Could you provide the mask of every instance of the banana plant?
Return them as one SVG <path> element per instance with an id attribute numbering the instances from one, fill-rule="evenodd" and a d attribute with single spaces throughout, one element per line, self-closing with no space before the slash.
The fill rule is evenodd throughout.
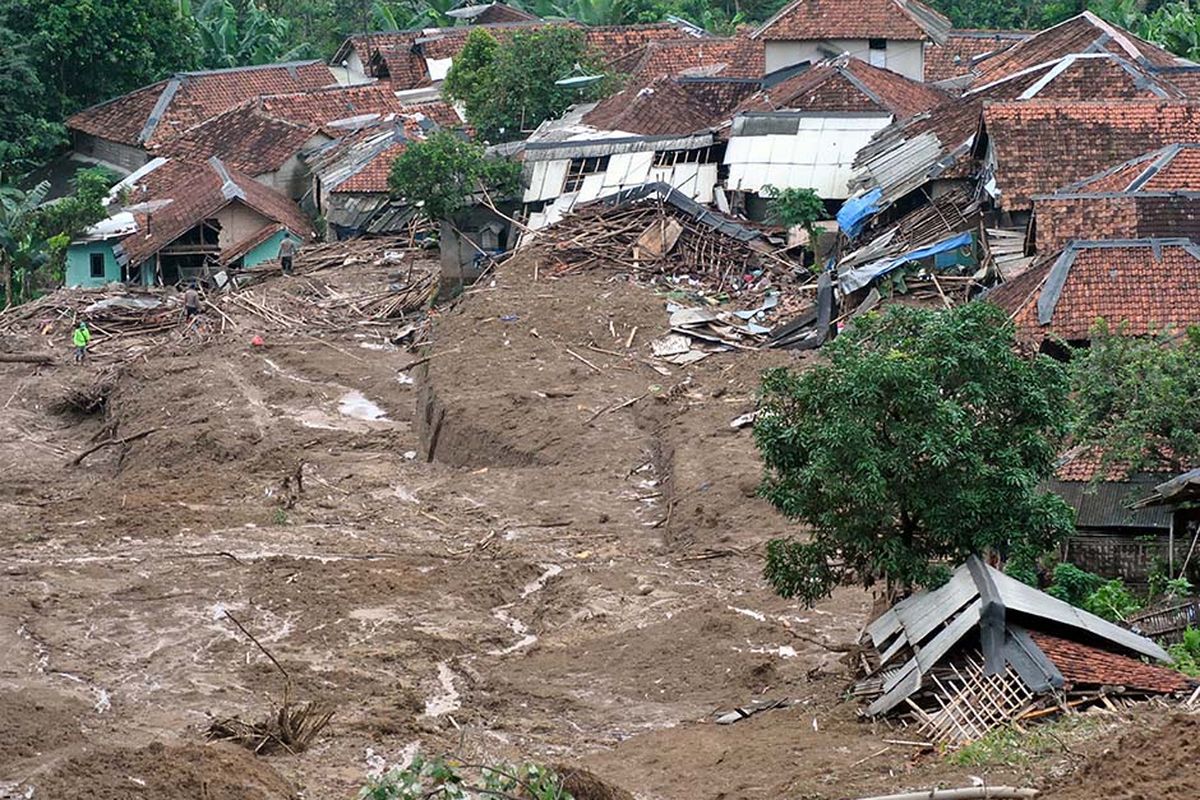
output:
<path id="1" fill-rule="evenodd" d="M 35 215 L 38 208 L 44 201 L 50 189 L 50 182 L 43 181 L 27 192 L 15 187 L 0 187 L 0 277 L 4 285 L 4 307 L 9 307 L 14 301 L 14 282 L 18 281 L 24 295 L 29 296 L 33 275 L 48 260 L 47 243 L 36 234 Z"/>

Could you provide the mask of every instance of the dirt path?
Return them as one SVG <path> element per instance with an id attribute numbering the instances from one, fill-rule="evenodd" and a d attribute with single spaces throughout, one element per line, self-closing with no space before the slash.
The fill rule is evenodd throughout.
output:
<path id="1" fill-rule="evenodd" d="M 0 418 L 0 652 L 0 797 L 64 797 L 87 788 L 95 797 L 351 798 L 366 772 L 405 762 L 418 748 L 477 761 L 526 758 L 583 765 L 643 798 L 844 798 L 858 791 L 964 780 L 966 773 L 880 743 L 892 733 L 857 722 L 854 706 L 841 700 L 845 668 L 821 642 L 849 642 L 863 625 L 870 598 L 851 589 L 808 611 L 773 596 L 760 579 L 762 543 L 789 528 L 754 492 L 758 469 L 749 432 L 728 422 L 751 408 L 759 369 L 791 360 L 784 354 L 721 355 L 665 375 L 647 362 L 648 342 L 665 327 L 661 297 L 600 275 L 534 283 L 517 265 L 441 316 L 433 358 L 411 384 L 398 372 L 413 356 L 389 347 L 360 348 L 351 331 L 327 345 L 294 339 L 250 348 L 245 332 L 201 346 L 172 346 L 130 366 L 112 391 L 105 416 L 79 417 L 50 411 L 54 396 L 86 373 L 0 365 L 1 383 L 20 387 Z M 327 733 L 307 753 L 256 759 L 235 748 L 198 746 L 212 717 L 265 715 L 283 687 L 281 674 L 224 618 L 227 611 L 246 624 L 290 672 L 300 699 L 327 702 L 337 710 Z M 164 429 L 126 447 L 101 450 L 76 469 L 64 464 L 95 438 L 162 425 Z M 794 704 L 730 726 L 713 725 L 713 715 L 759 698 L 787 698 Z M 289 480 L 300 463 L 304 491 Z"/>

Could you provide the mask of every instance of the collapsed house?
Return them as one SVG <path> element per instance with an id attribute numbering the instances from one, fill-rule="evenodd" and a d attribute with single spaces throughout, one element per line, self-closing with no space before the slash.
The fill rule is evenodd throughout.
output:
<path id="1" fill-rule="evenodd" d="M 927 740 L 954 746 L 977 740 L 993 728 L 1092 705 L 1111 705 L 1114 699 L 1178 694 L 1192 690 L 1194 680 L 1153 662 L 1169 663 L 1168 653 L 1152 641 L 1026 585 L 972 556 L 937 590 L 919 592 L 897 603 L 866 628 L 865 642 L 871 649 L 869 674 L 856 686 L 855 694 L 868 702 L 864 713 L 872 717 L 909 714 Z"/>
<path id="2" fill-rule="evenodd" d="M 96 287 L 117 281 L 137 285 L 171 285 L 194 280 L 219 280 L 219 275 L 275 258 L 284 238 L 300 243 L 310 242 L 315 234 L 307 217 L 293 201 L 213 158 L 205 162 L 156 158 L 117 185 L 110 196 L 115 208 L 111 216 L 84 231 L 68 248 L 66 262 L 67 287 Z"/>

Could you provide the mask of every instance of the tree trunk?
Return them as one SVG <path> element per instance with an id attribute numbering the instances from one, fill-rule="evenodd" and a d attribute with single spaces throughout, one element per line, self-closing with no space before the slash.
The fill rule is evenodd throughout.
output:
<path id="1" fill-rule="evenodd" d="M 0 268 L 2 268 L 4 287 L 4 308 L 9 308 L 12 304 L 12 270 L 11 261 L 7 254 L 0 253 Z"/>

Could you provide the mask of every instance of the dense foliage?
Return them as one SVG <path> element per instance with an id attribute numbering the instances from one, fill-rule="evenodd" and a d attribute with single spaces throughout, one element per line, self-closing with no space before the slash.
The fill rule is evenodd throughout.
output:
<path id="1" fill-rule="evenodd" d="M 79 170 L 75 178 L 73 193 L 51 204 L 42 205 L 50 186 L 44 181 L 28 191 L 9 186 L 0 186 L 0 281 L 3 285 L 4 308 L 16 301 L 30 300 L 38 290 L 57 284 L 61 279 L 66 250 L 72 237 L 105 216 L 104 200 L 115 176 L 100 168 Z"/>
<path id="2" fill-rule="evenodd" d="M 823 350 L 825 362 L 800 373 L 778 368 L 765 374 L 755 437 L 767 468 L 762 493 L 787 516 L 805 522 L 811 531 L 807 541 L 781 539 L 770 542 L 765 575 L 779 594 L 812 603 L 828 595 L 836 585 L 854 578 L 868 585 L 879 579 L 901 586 L 932 585 L 944 579 L 943 561 L 956 562 L 975 552 L 997 551 L 1028 578 L 1036 558 L 1053 547 L 1071 530 L 1071 513 L 1062 500 L 1036 488 L 1049 473 L 1068 422 L 1066 398 L 1069 383 L 1064 367 L 1043 356 L 1024 358 L 1015 352 L 1013 330 L 1002 310 L 976 302 L 942 313 L 898 306 L 861 318 Z"/>
<path id="3" fill-rule="evenodd" d="M 1096 446 L 1102 454 L 1104 467 L 1101 477 L 1116 469 L 1134 472 L 1149 466 L 1178 471 L 1190 468 L 1200 456 L 1200 409 L 1195 401 L 1200 394 L 1200 330 L 1193 328 L 1180 337 L 1128 337 L 1100 322 L 1095 330 L 1089 349 L 1078 351 L 1073 360 L 1073 407 L 1076 420 L 1074 438 L 1078 443 Z"/>
<path id="4" fill-rule="evenodd" d="M 513 31 L 500 42 L 486 29 L 475 29 L 468 37 L 463 51 L 451 67 L 444 86 L 445 95 L 464 104 L 467 119 L 482 139 L 493 143 L 522 138 L 544 121 L 560 116 L 571 104 L 601 97 L 611 86 L 606 78 L 580 89 L 555 83 L 580 71 L 590 75 L 603 76 L 603 70 L 595 56 L 588 52 L 586 38 L 581 29 L 563 26 L 552 26 L 541 29 Z"/>
<path id="5" fill-rule="evenodd" d="M 787 188 L 781 189 L 771 185 L 767 185 L 762 188 L 768 199 L 768 215 L 772 222 L 789 229 L 798 226 L 802 226 L 808 236 L 809 245 L 815 254 L 818 233 L 816 223 L 826 216 L 825 204 L 814 190 L 806 188 Z"/>
<path id="6" fill-rule="evenodd" d="M 358 794 L 359 800 L 484 800 L 488 798 L 522 797 L 531 800 L 572 800 L 572 795 L 563 788 L 561 780 L 553 771 L 533 764 L 484 766 L 462 764 L 442 759 L 426 759 L 418 755 L 409 766 L 393 769 L 382 775 L 371 778 Z"/>
<path id="7" fill-rule="evenodd" d="M 395 195 L 419 205 L 423 213 L 433 221 L 449 220 L 476 194 L 486 192 L 494 197 L 507 195 L 519 186 L 520 166 L 510 160 L 486 157 L 484 146 L 465 139 L 451 131 L 436 131 L 424 141 L 411 143 L 394 162 L 389 178 L 390 187 Z"/>

